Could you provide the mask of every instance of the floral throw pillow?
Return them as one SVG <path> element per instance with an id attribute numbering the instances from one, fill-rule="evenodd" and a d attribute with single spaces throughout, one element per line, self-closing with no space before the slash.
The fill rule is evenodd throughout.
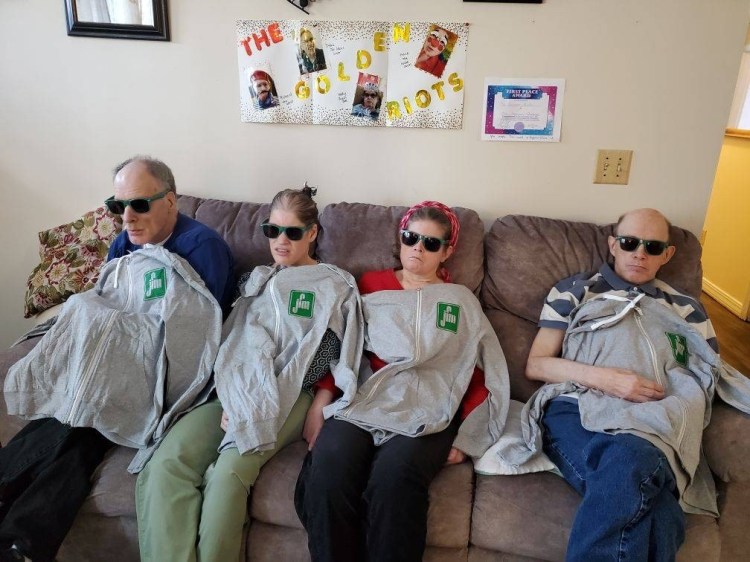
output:
<path id="1" fill-rule="evenodd" d="M 92 288 L 97 280 L 101 266 L 105 262 L 110 244 L 121 229 L 121 217 L 110 215 L 103 206 L 85 214 L 77 220 L 39 233 L 41 263 L 34 268 L 28 280 L 25 301 L 24 317 L 28 318 L 66 300 L 69 296 Z"/>

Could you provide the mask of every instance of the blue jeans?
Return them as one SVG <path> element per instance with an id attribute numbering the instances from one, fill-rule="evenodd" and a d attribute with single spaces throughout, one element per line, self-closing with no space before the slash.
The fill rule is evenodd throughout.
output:
<path id="1" fill-rule="evenodd" d="M 561 471 L 567 481 L 582 497 L 569 538 L 566 561 L 672 561 L 684 539 L 685 517 L 679 505 L 674 475 L 664 454 L 648 441 L 630 434 L 610 434 L 591 432 L 582 427 L 578 403 L 558 398 L 548 404 L 542 420 L 545 452 Z"/>

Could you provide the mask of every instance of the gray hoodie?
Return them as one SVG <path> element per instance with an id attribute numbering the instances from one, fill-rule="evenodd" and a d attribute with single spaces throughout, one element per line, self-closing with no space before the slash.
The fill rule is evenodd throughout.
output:
<path id="1" fill-rule="evenodd" d="M 665 399 L 640 403 L 627 401 L 571 382 L 545 385 L 532 396 L 522 414 L 524 436 L 528 449 L 503 450 L 498 455 L 509 464 L 520 465 L 542 449 L 540 422 L 546 402 L 564 393 L 573 392 L 578 395 L 582 426 L 590 431 L 612 433 L 626 432 L 642 437 L 657 446 L 666 456 L 675 475 L 685 512 L 717 515 L 714 482 L 701 449 L 702 431 L 710 421 L 712 402 L 716 391 L 727 403 L 750 413 L 750 381 L 724 365 L 701 333 L 688 323 L 673 309 L 642 293 L 631 293 L 627 298 L 609 294 L 585 302 L 574 310 L 563 344 L 562 357 L 586 364 L 628 369 L 663 385 L 666 395 Z"/>
<path id="2" fill-rule="evenodd" d="M 464 286 L 449 283 L 430 285 L 418 290 L 377 291 L 362 298 L 367 331 L 364 347 L 389 364 L 373 374 L 368 361 L 363 361 L 360 368 L 360 386 L 352 404 L 338 413 L 336 417 L 353 423 L 371 432 L 377 446 L 397 434 L 415 437 L 439 432 L 445 429 L 457 413 L 476 366 L 484 370 L 485 384 L 490 394 L 461 424 L 454 446 L 471 456 L 478 457 L 499 438 L 506 420 L 509 402 L 509 380 L 505 358 L 497 338 L 476 297 Z"/>
<path id="3" fill-rule="evenodd" d="M 141 449 L 128 469 L 135 472 L 140 470 L 177 416 L 187 410 L 207 387 L 220 341 L 222 313 L 218 303 L 188 262 L 159 246 L 147 245 L 142 249 L 104 264 L 94 289 L 70 297 L 63 306 L 56 322 L 32 351 L 10 368 L 4 386 L 4 393 L 9 413 L 31 419 L 51 417 L 75 427 L 93 427 L 116 444 Z"/>
<path id="4" fill-rule="evenodd" d="M 362 354 L 362 316 L 358 289 L 351 274 L 331 265 L 319 264 L 284 268 L 263 266 L 255 268 L 245 284 L 224 327 L 223 340 L 216 362 L 215 373 L 218 396 L 228 417 L 228 431 L 219 449 L 236 446 L 241 453 L 266 450 L 273 447 L 278 433 L 299 395 L 305 374 L 314 358 L 326 330 L 331 329 L 341 342 L 340 358 L 330 366 L 337 387 L 343 391 L 343 396 L 325 409 L 326 417 L 350 402 L 356 388 L 356 374 Z"/>

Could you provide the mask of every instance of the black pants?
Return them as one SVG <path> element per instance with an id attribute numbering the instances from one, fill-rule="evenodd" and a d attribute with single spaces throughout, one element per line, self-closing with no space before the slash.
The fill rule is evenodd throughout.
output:
<path id="1" fill-rule="evenodd" d="M 70 528 L 78 511 L 91 489 L 91 476 L 112 444 L 93 428 L 72 428 L 54 419 L 34 420 L 23 428 L 0 452 L 0 545 L 5 548 L 14 543 L 19 544 L 34 561 L 52 561 Z"/>
<path id="2" fill-rule="evenodd" d="M 455 422 L 442 432 L 417 438 L 396 436 L 379 447 L 375 446 L 370 433 L 344 421 L 329 419 L 325 423 L 312 451 L 306 457 L 295 489 L 295 508 L 308 533 L 310 554 L 314 561 L 421 562 L 425 546 L 429 485 L 445 463 L 457 431 Z"/>

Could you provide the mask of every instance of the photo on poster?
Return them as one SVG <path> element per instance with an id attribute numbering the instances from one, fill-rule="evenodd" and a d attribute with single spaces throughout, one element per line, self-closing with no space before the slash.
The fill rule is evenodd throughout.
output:
<path id="1" fill-rule="evenodd" d="M 259 69 L 247 69 L 250 95 L 256 108 L 262 110 L 278 106 L 279 102 L 278 95 L 275 84 L 270 74 L 263 70 Z"/>
<path id="2" fill-rule="evenodd" d="M 301 76 L 302 75 L 327 69 L 324 51 L 322 48 L 318 48 L 315 35 L 311 28 L 306 27 L 302 27 L 299 32 L 298 41 L 297 60 Z"/>
<path id="3" fill-rule="evenodd" d="M 379 116 L 383 97 L 383 93 L 380 88 L 380 77 L 373 75 L 360 72 L 356 86 L 351 114 L 354 116 L 368 118 L 373 120 L 377 120 Z"/>
<path id="4" fill-rule="evenodd" d="M 485 83 L 485 94 L 482 129 L 482 140 L 500 141 L 560 142 L 560 136 L 565 80 L 558 79 L 486 78 Z"/>
<path id="5" fill-rule="evenodd" d="M 458 39 L 458 35 L 436 24 L 431 24 L 421 49 L 415 61 L 414 66 L 419 69 L 429 73 L 438 78 L 441 78 Z"/>

